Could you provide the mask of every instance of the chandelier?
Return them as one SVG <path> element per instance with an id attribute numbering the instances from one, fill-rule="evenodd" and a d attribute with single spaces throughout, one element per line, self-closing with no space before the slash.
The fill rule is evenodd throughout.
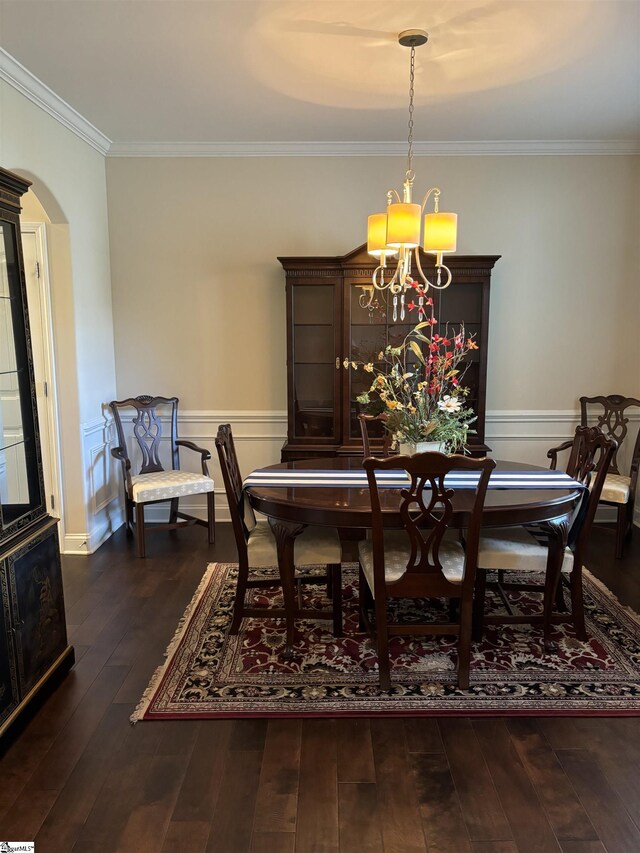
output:
<path id="1" fill-rule="evenodd" d="M 359 301 L 363 308 L 373 309 L 375 292 L 388 290 L 392 297 L 394 323 L 398 318 L 398 307 L 401 321 L 405 319 L 405 296 L 408 289 L 417 286 L 413 276 L 418 275 L 419 308 L 424 304 L 424 294 L 429 288 L 444 289 L 452 282 L 451 272 L 443 263 L 443 254 L 456 251 L 457 213 L 439 212 L 440 188 L 434 187 L 428 190 L 421 204 L 413 203 L 412 196 L 415 173 L 412 168 L 413 148 L 415 53 L 416 47 L 427 43 L 428 35 L 424 30 L 413 29 L 400 32 L 398 40 L 401 45 L 410 48 L 410 72 L 407 169 L 405 175 L 402 198 L 394 188 L 387 192 L 387 211 L 368 216 L 368 231 L 367 250 L 369 254 L 379 259 L 380 263 L 373 273 L 372 284 L 364 287 Z M 436 282 L 429 281 L 420 264 L 420 248 L 421 244 L 425 252 L 435 254 Z M 387 260 L 398 256 L 394 270 L 387 270 Z M 432 197 L 434 211 L 425 214 L 426 205 Z M 424 213 L 423 241 L 421 239 L 421 221 Z"/>

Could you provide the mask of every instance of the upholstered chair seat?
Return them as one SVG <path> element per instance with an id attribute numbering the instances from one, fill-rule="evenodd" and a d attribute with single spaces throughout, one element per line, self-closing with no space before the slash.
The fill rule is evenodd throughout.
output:
<path id="1" fill-rule="evenodd" d="M 295 540 L 294 547 L 294 566 L 329 565 L 341 563 L 341 547 L 338 534 L 336 529 L 307 527 Z M 258 520 L 255 525 L 249 533 L 247 544 L 249 568 L 265 568 L 278 566 L 276 539 L 267 520 Z"/>
<path id="2" fill-rule="evenodd" d="M 385 531 L 384 563 L 385 569 L 385 583 L 393 583 L 399 580 L 406 572 L 410 557 L 409 539 L 404 531 Z M 465 557 L 464 549 L 453 531 L 448 531 L 444 536 L 440 545 L 438 556 L 442 566 L 443 575 L 451 583 L 459 584 L 463 581 Z M 373 559 L 373 543 L 371 539 L 359 541 L 359 556 L 360 564 L 373 596 L 375 599 Z"/>
<path id="3" fill-rule="evenodd" d="M 526 529 L 522 527 L 498 529 L 483 529 L 480 539 L 478 558 L 478 564 L 481 569 L 488 570 L 533 571 L 545 573 L 547 565 L 548 544 L 542 544 Z M 561 572 L 570 573 L 573 567 L 573 555 L 571 548 L 565 548 Z"/>
<path id="4" fill-rule="evenodd" d="M 131 476 L 132 490 L 132 498 L 134 502 L 152 502 L 193 495 L 214 492 L 214 481 L 211 477 L 179 470 L 169 470 Z"/>
<path id="5" fill-rule="evenodd" d="M 601 498 L 602 501 L 607 501 L 618 504 L 626 504 L 629 500 L 631 484 L 631 478 L 620 474 L 607 474 L 603 488 Z"/>

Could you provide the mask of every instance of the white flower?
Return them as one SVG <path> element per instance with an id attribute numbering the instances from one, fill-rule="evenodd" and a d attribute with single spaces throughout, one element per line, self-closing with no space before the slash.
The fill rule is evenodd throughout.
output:
<path id="1" fill-rule="evenodd" d="M 459 401 L 457 397 L 453 397 L 449 395 L 445 395 L 441 401 L 438 401 L 438 408 L 443 411 L 449 413 L 453 413 L 461 411 L 462 405 L 460 401 Z"/>

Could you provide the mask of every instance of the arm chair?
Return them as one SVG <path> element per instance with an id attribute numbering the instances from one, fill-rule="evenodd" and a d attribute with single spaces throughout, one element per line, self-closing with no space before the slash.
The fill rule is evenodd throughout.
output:
<path id="1" fill-rule="evenodd" d="M 624 397 L 620 395 L 608 395 L 610 396 L 580 397 L 581 419 L 581 426 L 588 426 L 589 406 L 596 406 L 598 411 L 596 425 L 608 436 L 615 439 L 619 447 L 614 453 L 609 466 L 600 500 L 604 504 L 617 507 L 615 556 L 619 559 L 623 556 L 625 540 L 632 535 L 635 499 L 640 461 L 640 426 L 635 440 L 628 477 L 621 473 L 618 463 L 618 452 L 626 437 L 628 430 L 629 417 L 626 413 L 629 408 L 640 408 L 640 399 Z"/>
<path id="2" fill-rule="evenodd" d="M 245 603 L 247 588 L 280 586 L 281 581 L 278 571 L 277 541 L 267 520 L 257 520 L 250 504 L 243 491 L 243 482 L 239 467 L 230 425 L 219 425 L 215 442 L 218 453 L 238 553 L 239 567 L 233 618 L 230 633 L 237 634 L 243 617 L 285 618 L 284 608 L 257 607 Z M 298 583 L 327 584 L 327 591 L 332 600 L 332 611 L 298 608 L 297 615 L 303 618 L 332 620 L 334 637 L 342 636 L 342 601 L 341 546 L 337 530 L 329 528 L 307 527 L 294 541 L 294 562 Z M 297 575 L 297 568 L 324 565 L 328 568 L 326 575 Z M 248 578 L 251 570 L 257 570 L 261 577 Z M 265 569 L 273 569 L 269 576 L 265 577 Z"/>
<path id="3" fill-rule="evenodd" d="M 213 544 L 215 539 L 214 481 L 209 475 L 207 463 L 211 456 L 210 452 L 190 442 L 178 439 L 177 426 L 178 398 L 154 397 L 144 395 L 110 403 L 118 438 L 118 447 L 112 449 L 111 453 L 121 464 L 124 482 L 127 532 L 133 534 L 133 507 L 136 511 L 136 526 L 139 556 L 143 559 L 146 555 L 145 530 L 167 530 L 196 524 L 208 527 L 208 544 Z M 142 464 L 138 474 L 131 474 L 132 465 L 129 457 L 121 412 L 128 409 L 136 411 L 132 420 L 134 437 L 141 454 Z M 179 498 L 198 494 L 206 494 L 207 504 L 207 521 L 179 512 Z M 158 406 L 170 406 L 169 437 L 172 469 L 166 470 L 161 463 L 159 454 L 163 433 L 163 422 L 157 411 Z M 167 501 L 171 501 L 169 523 L 145 525 L 145 505 Z M 202 474 L 180 471 L 179 448 L 189 449 L 201 455 Z"/>
<path id="4" fill-rule="evenodd" d="M 582 566 L 589 535 L 611 458 L 617 445 L 614 439 L 607 438 L 598 428 L 577 427 L 573 440 L 549 451 L 553 469 L 558 453 L 571 448 L 567 473 L 588 487 L 565 526 L 541 524 L 534 527 L 490 528 L 483 530 L 480 539 L 474 609 L 474 639 L 481 640 L 484 624 L 543 623 L 545 649 L 551 650 L 551 624 L 571 619 L 578 639 L 586 640 L 582 586 Z M 507 596 L 508 591 L 540 592 L 540 585 L 504 581 L 505 572 L 540 572 L 545 578 L 542 614 L 514 614 Z M 506 608 L 507 614 L 484 615 L 486 589 L 488 585 L 497 592 Z M 567 577 L 571 593 L 572 615 L 553 614 L 554 599 L 559 611 L 566 611 L 561 584 L 561 576 Z M 488 583 L 487 571 L 497 571 L 499 581 Z M 559 549 L 566 536 L 564 551 Z"/>
<path id="5" fill-rule="evenodd" d="M 388 458 L 391 454 L 391 448 L 392 438 L 390 434 L 384 427 L 388 419 L 388 415 L 384 412 L 377 415 L 358 414 L 363 444 L 363 455 L 365 459 L 374 455 L 371 448 L 371 439 L 379 437 L 370 433 L 370 430 L 374 424 L 382 424 L 383 429 L 382 438 L 382 458 Z"/>
<path id="6" fill-rule="evenodd" d="M 434 453 L 422 453 L 411 456 L 396 456 L 383 460 L 368 458 L 364 462 L 370 488 L 372 515 L 372 538 L 359 542 L 361 620 L 371 632 L 368 609 L 375 610 L 375 633 L 379 663 L 380 689 L 389 690 L 391 685 L 389 635 L 426 634 L 458 635 L 458 684 L 461 689 L 469 688 L 473 597 L 481 519 L 489 477 L 496 463 L 490 459 L 471 459 L 463 456 Z M 449 622 L 404 623 L 390 621 L 387 603 L 396 598 L 448 598 L 450 602 Z M 404 531 L 384 531 L 376 470 L 404 470 L 410 475 L 410 486 L 402 490 L 400 509 Z M 468 510 L 455 520 L 451 500 L 455 492 L 444 485 L 445 474 L 461 470 L 481 472 L 476 492 L 468 491 Z M 466 550 L 449 529 L 452 523 L 467 528 Z M 458 608 L 450 607 L 453 602 L 461 604 Z"/>

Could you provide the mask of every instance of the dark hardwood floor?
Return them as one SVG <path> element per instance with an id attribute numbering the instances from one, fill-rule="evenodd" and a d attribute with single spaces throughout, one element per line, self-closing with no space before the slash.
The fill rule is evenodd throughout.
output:
<path id="1" fill-rule="evenodd" d="M 90 558 L 64 558 L 68 622 L 79 662 L 9 747 L 0 761 L 0 840 L 35 840 L 37 853 L 105 853 L 113 851 L 180 853 L 257 853 L 342 851 L 520 853 L 557 850 L 566 853 L 640 852 L 640 718 L 394 719 L 276 720 L 147 722 L 131 728 L 127 719 L 142 694 L 209 560 L 234 560 L 235 551 L 228 525 L 218 525 L 218 543 L 209 549 L 201 529 L 150 535 L 147 561 L 138 560 L 133 542 L 121 531 Z M 613 560 L 613 531 L 595 529 L 588 564 L 626 604 L 640 610 L 640 530 L 625 560 Z"/>

